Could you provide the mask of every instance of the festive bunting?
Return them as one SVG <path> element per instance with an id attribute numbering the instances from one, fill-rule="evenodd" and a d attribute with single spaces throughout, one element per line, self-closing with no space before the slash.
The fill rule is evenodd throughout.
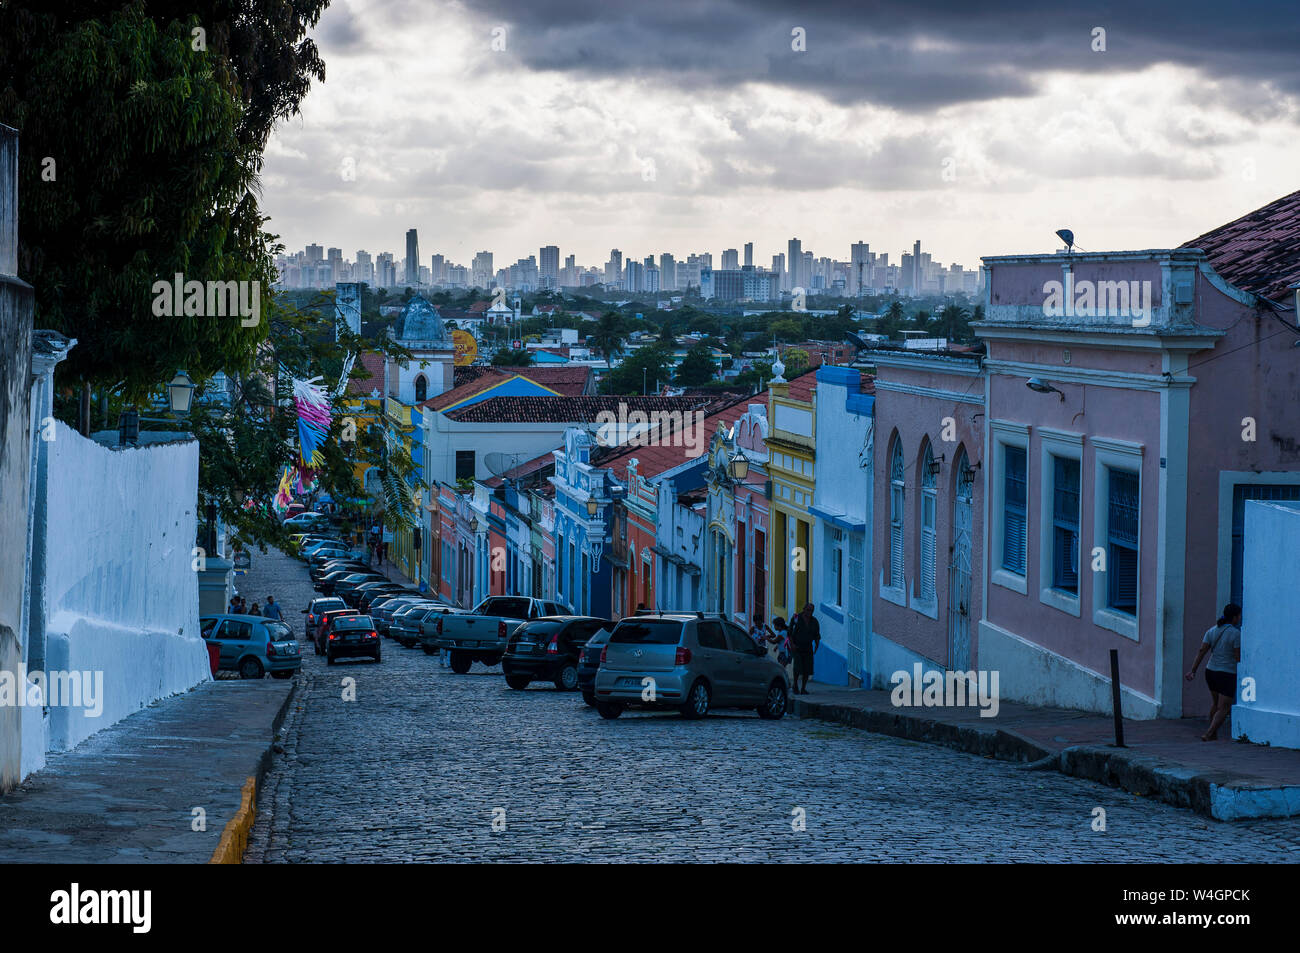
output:
<path id="1" fill-rule="evenodd" d="M 294 397 L 299 419 L 299 468 L 307 470 L 317 469 L 324 460 L 320 449 L 328 434 L 331 423 L 331 411 L 329 399 L 320 383 L 321 377 L 315 377 L 309 380 L 293 380 Z"/>

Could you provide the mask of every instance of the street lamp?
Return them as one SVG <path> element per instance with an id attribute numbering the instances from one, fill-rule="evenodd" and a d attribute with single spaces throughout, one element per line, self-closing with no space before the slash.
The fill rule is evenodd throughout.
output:
<path id="1" fill-rule="evenodd" d="M 743 482 L 747 477 L 749 469 L 749 461 L 742 451 L 738 449 L 736 453 L 730 460 L 730 473 L 733 479 Z"/>
<path id="2" fill-rule="evenodd" d="M 1033 377 L 1026 381 L 1026 386 L 1030 389 L 1038 393 L 1055 393 L 1059 395 L 1059 399 L 1063 401 L 1065 397 L 1064 393 L 1049 383 L 1037 377 Z"/>
<path id="3" fill-rule="evenodd" d="M 173 413 L 184 415 L 189 413 L 195 385 L 184 370 L 179 370 L 175 376 L 168 385 L 169 393 L 170 408 Z"/>
<path id="4" fill-rule="evenodd" d="M 597 514 L 599 505 L 597 501 L 594 497 L 588 497 L 586 504 L 587 513 L 590 518 L 594 518 Z"/>

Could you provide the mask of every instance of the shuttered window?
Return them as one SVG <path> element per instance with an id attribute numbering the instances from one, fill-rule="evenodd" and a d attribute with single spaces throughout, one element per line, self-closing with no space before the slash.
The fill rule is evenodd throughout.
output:
<path id="1" fill-rule="evenodd" d="M 903 540 L 904 536 L 904 467 L 902 450 L 899 439 L 895 438 L 891 459 L 890 533 L 890 562 L 889 585 L 894 588 L 901 588 L 904 584 Z"/>
<path id="2" fill-rule="evenodd" d="M 1027 492 L 1026 449 L 1017 447 L 1003 446 L 1003 519 L 1002 568 L 1020 575 L 1025 574 L 1026 506 Z"/>
<path id="3" fill-rule="evenodd" d="M 1079 460 L 1053 456 L 1053 579 L 1052 584 L 1054 588 L 1077 595 L 1079 582 L 1079 566 L 1080 466 Z"/>
<path id="4" fill-rule="evenodd" d="M 927 444 L 922 464 L 921 533 L 921 598 L 926 601 L 935 600 L 936 584 L 936 475 L 933 471 L 934 460 L 931 446 Z"/>
<path id="5" fill-rule="evenodd" d="M 1107 564 L 1108 586 L 1108 608 L 1136 616 L 1138 578 L 1139 504 L 1139 478 L 1136 472 L 1112 468 L 1108 468 L 1108 545 Z"/>

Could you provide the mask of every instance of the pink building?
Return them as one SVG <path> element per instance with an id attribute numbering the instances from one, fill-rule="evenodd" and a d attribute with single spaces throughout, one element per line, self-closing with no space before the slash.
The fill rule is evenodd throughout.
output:
<path id="1" fill-rule="evenodd" d="M 872 636 L 867 653 L 872 687 L 887 688 L 895 671 L 911 672 L 918 661 L 926 669 L 969 671 L 983 663 L 976 640 L 982 604 L 984 381 L 979 354 L 881 349 L 870 352 L 876 368 L 873 464 L 873 577 Z"/>
<path id="2" fill-rule="evenodd" d="M 1300 499 L 1300 417 L 1295 400 L 1300 361 L 1292 287 L 1300 276 L 1300 193 L 1296 193 L 1175 250 L 986 257 L 986 319 L 975 327 L 985 343 L 984 523 L 987 527 L 977 648 L 979 668 L 999 671 L 1002 698 L 1101 711 L 1109 710 L 1109 650 L 1118 649 L 1126 715 L 1137 717 L 1175 717 L 1208 712 L 1210 695 L 1202 681 L 1183 681 L 1202 635 L 1228 600 L 1240 602 L 1244 502 L 1249 499 Z"/>

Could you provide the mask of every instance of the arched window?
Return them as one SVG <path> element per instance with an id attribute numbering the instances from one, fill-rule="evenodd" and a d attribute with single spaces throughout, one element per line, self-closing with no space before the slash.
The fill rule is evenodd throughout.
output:
<path id="1" fill-rule="evenodd" d="M 427 398 L 428 381 L 422 373 L 415 378 L 415 399 L 416 403 L 424 402 Z"/>
<path id="2" fill-rule="evenodd" d="M 903 540 L 904 536 L 904 464 L 900 438 L 896 435 L 893 442 L 890 469 L 891 476 L 890 503 L 890 547 L 889 584 L 891 588 L 901 588 L 904 584 Z"/>
<path id="3" fill-rule="evenodd" d="M 921 477 L 922 492 L 920 517 L 921 557 L 920 573 L 921 579 L 921 600 L 928 601 L 935 599 L 936 579 L 936 499 L 937 467 L 934 460 L 931 444 L 927 441 L 922 460 Z"/>

